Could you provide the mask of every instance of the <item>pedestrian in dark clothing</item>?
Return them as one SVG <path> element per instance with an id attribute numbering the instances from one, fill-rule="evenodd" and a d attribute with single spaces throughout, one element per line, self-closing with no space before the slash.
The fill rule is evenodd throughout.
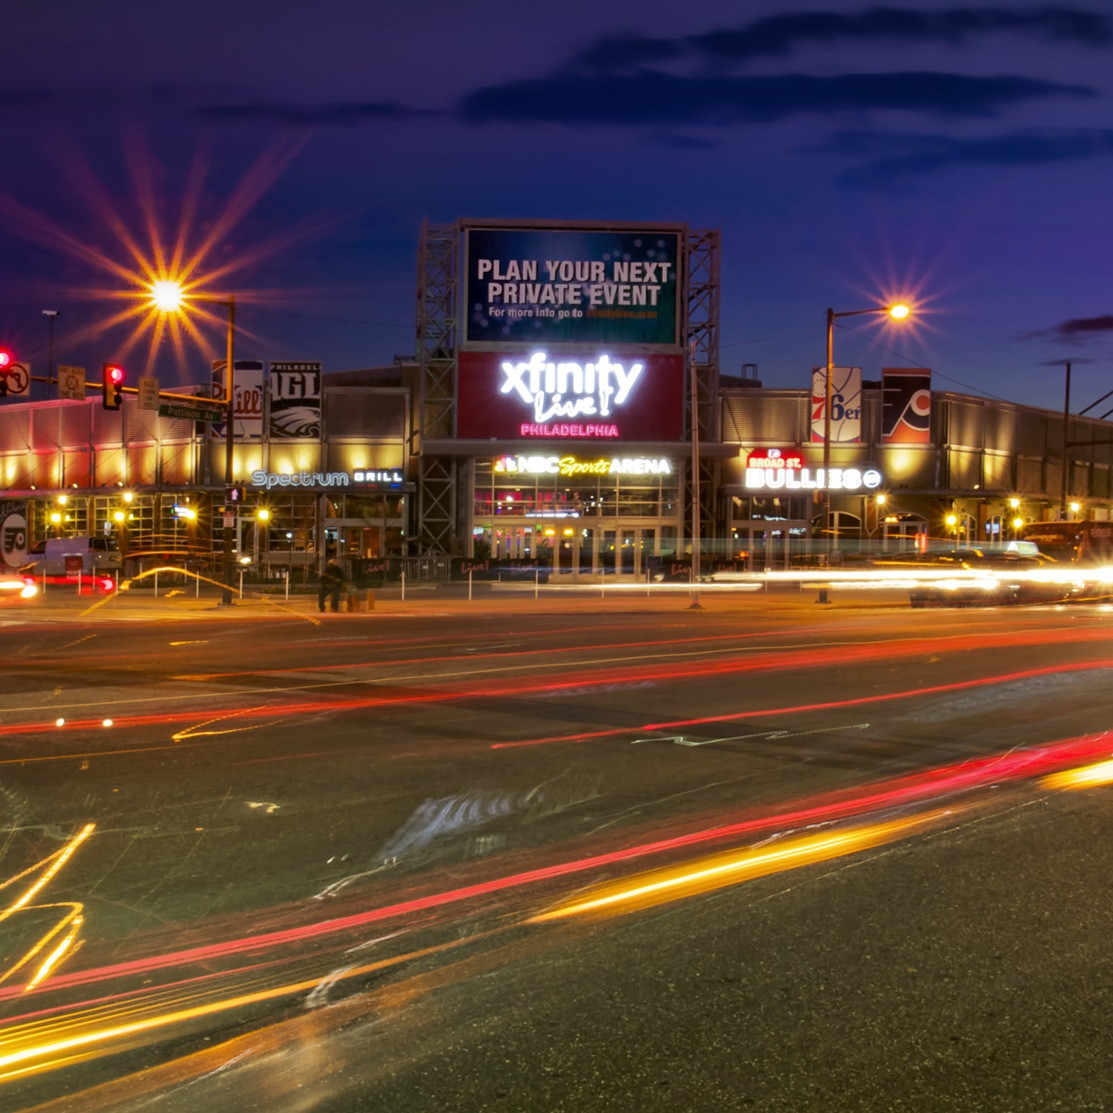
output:
<path id="1" fill-rule="evenodd" d="M 333 561 L 329 561 L 321 574 L 318 596 L 320 612 L 324 613 L 326 597 L 331 599 L 331 611 L 335 613 L 339 611 L 340 594 L 345 581 L 345 575 L 342 569 Z"/>

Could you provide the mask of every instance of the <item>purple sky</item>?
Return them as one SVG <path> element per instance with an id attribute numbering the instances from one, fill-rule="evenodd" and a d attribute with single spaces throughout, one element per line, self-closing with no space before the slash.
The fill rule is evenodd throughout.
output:
<path id="1" fill-rule="evenodd" d="M 871 317 L 845 320 L 836 333 L 836 359 L 876 378 L 884 364 L 932 367 L 936 386 L 1061 409 L 1064 359 L 1072 359 L 1074 410 L 1110 390 L 1113 326 L 1109 275 L 1113 234 L 1113 15 L 1105 2 L 1063 5 L 917 3 L 886 6 L 697 0 L 689 4 L 422 0 L 392 5 L 323 0 L 311 7 L 282 0 L 192 0 L 188 6 L 60 0 L 7 11 L 0 102 L 7 159 L 0 190 L 0 339 L 46 374 L 49 330 L 42 309 L 55 309 L 54 362 L 98 367 L 107 358 L 156 373 L 164 385 L 198 380 L 220 345 L 219 320 L 200 327 L 208 347 L 129 341 L 135 323 L 108 326 L 136 251 L 152 259 L 150 227 L 169 252 L 183 227 L 186 257 L 204 248 L 205 289 L 237 294 L 241 357 L 322 360 L 327 371 L 377 365 L 413 353 L 417 241 L 421 222 L 476 218 L 678 221 L 722 231 L 722 369 L 752 363 L 766 385 L 803 387 L 824 356 L 824 311 L 862 309 L 901 293 L 920 307 L 914 326 L 882 329 Z"/>

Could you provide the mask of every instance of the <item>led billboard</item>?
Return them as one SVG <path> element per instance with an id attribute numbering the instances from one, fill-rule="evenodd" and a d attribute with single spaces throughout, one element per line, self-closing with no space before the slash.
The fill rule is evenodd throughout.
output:
<path id="1" fill-rule="evenodd" d="M 466 439 L 530 440 L 674 441 L 683 438 L 685 362 L 681 354 L 616 354 L 600 349 L 555 354 L 540 347 L 532 350 L 497 352 L 459 352 L 458 361 L 457 438 Z"/>
<path id="2" fill-rule="evenodd" d="M 618 228 L 602 230 L 556 226 L 543 229 L 516 227 L 466 227 L 463 342 L 482 346 L 594 343 L 611 345 L 674 346 L 679 345 L 682 235 L 680 228 L 626 230 Z"/>

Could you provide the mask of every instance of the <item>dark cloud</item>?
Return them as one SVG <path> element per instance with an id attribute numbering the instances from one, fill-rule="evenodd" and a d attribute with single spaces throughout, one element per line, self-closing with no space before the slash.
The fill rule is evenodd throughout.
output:
<path id="1" fill-rule="evenodd" d="M 1049 328 L 1022 332 L 1018 334 L 1021 339 L 1028 340 L 1054 341 L 1058 343 L 1069 342 L 1084 342 L 1088 340 L 1101 338 L 1113 331 L 1113 315 L 1101 315 L 1094 317 L 1069 319 Z M 1075 356 L 1068 360 L 1060 359 L 1045 361 L 1041 366 L 1062 366 L 1069 362 L 1073 364 L 1093 363 L 1093 361 L 1084 357 Z"/>
<path id="2" fill-rule="evenodd" d="M 1113 157 L 1113 129 L 1068 129 L 1055 131 L 1016 131 L 996 136 L 972 139 L 960 139 L 938 134 L 915 136 L 880 133 L 850 132 L 840 134 L 829 150 L 867 161 L 863 167 L 841 177 L 842 184 L 865 185 L 888 183 L 897 178 L 912 178 L 959 166 L 1014 166 L 1047 164 Z M 875 157 L 884 151 L 886 157 Z"/>
<path id="3" fill-rule="evenodd" d="M 232 105 L 211 105 L 199 109 L 199 115 L 206 119 L 225 121 L 265 121 L 274 123 L 299 125 L 354 126 L 369 123 L 408 119 L 424 114 L 392 102 L 339 102 L 319 105 L 295 105 L 284 103 L 263 103 Z"/>
<path id="4" fill-rule="evenodd" d="M 957 8 L 930 12 L 877 6 L 852 16 L 827 12 L 798 13 L 764 18 L 737 30 L 720 30 L 692 37 L 691 44 L 710 58 L 738 62 L 764 56 L 788 54 L 795 47 L 811 43 L 828 45 L 838 42 L 962 43 L 973 37 L 1006 32 L 1020 32 L 1045 40 L 1050 39 L 1091 46 L 1106 46 L 1113 40 L 1113 24 L 1103 15 L 1074 8 L 1046 6 L 1028 9 L 999 7 Z"/>
<path id="5" fill-rule="evenodd" d="M 1113 24 L 1104 14 L 1073 7 L 1041 6 L 1029 8 L 995 7 L 952 8 L 936 11 L 875 7 L 853 14 L 813 11 L 767 17 L 736 28 L 722 28 L 680 39 L 651 38 L 637 33 L 606 35 L 576 55 L 570 62 L 570 69 L 588 72 L 617 73 L 686 57 L 722 63 L 742 63 L 756 58 L 786 55 L 799 46 L 882 42 L 963 44 L 976 37 L 1018 32 L 1036 38 L 1101 48 L 1113 42 Z"/>
<path id="6" fill-rule="evenodd" d="M 631 126 L 693 124 L 726 125 L 743 121 L 770 122 L 802 113 L 829 115 L 850 112 L 901 110 L 954 118 L 990 116 L 1008 105 L 1060 95 L 1085 97 L 1097 95 L 1091 88 L 1010 76 L 985 77 L 927 72 L 852 74 L 823 77 L 796 75 L 741 77 L 682 77 L 648 72 L 625 76 L 583 77 L 567 74 L 546 78 L 514 81 L 475 90 L 462 100 L 460 111 L 471 122 L 537 122 Z"/>
<path id="7" fill-rule="evenodd" d="M 1063 340 L 1078 339 L 1113 332 L 1113 315 L 1104 315 L 1095 317 L 1069 319 L 1054 327 L 1054 335 Z"/>

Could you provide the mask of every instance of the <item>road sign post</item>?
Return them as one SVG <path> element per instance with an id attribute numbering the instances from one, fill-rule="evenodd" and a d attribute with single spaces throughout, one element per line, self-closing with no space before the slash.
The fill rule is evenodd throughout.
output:
<path id="1" fill-rule="evenodd" d="M 149 377 L 141 377 L 138 381 L 137 388 L 138 408 L 144 410 L 155 411 L 159 410 L 159 382 L 157 378 Z"/>
<path id="2" fill-rule="evenodd" d="M 86 398 L 86 371 L 84 367 L 68 365 L 58 365 L 57 370 L 58 394 L 59 399 L 82 401 Z"/>

